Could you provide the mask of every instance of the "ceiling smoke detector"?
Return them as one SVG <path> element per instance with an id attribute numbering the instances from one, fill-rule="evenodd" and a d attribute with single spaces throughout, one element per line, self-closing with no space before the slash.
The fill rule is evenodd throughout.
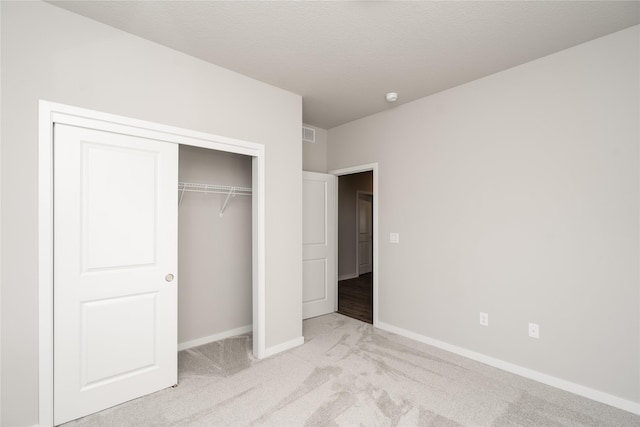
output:
<path id="1" fill-rule="evenodd" d="M 386 94 L 386 100 L 389 102 L 395 102 L 398 98 L 398 94 L 394 92 L 391 92 Z"/>

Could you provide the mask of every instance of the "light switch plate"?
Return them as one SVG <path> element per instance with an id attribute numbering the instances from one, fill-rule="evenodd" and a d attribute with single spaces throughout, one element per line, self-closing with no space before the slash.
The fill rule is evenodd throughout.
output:
<path id="1" fill-rule="evenodd" d="M 480 312 L 479 322 L 481 326 L 488 326 L 488 321 L 489 323 L 488 317 L 488 313 L 482 312 Z"/>
<path id="2" fill-rule="evenodd" d="M 528 327 L 528 331 L 529 337 L 538 339 L 539 337 L 539 325 L 535 323 L 529 323 Z"/>
<path id="3" fill-rule="evenodd" d="M 390 233 L 390 243 L 399 243 L 399 233 Z"/>

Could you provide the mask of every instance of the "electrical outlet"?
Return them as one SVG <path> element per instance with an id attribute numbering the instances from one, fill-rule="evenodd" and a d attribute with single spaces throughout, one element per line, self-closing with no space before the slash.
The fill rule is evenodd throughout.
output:
<path id="1" fill-rule="evenodd" d="M 528 331 L 529 337 L 535 338 L 538 339 L 539 337 L 539 325 L 535 323 L 529 323 L 528 326 Z"/>
<path id="2" fill-rule="evenodd" d="M 399 243 L 399 233 L 390 233 L 390 243 L 395 243 L 395 244 Z"/>
<path id="3" fill-rule="evenodd" d="M 489 323 L 488 317 L 488 313 L 480 312 L 480 316 L 479 321 L 480 325 L 484 326 L 488 326 L 488 321 Z"/>

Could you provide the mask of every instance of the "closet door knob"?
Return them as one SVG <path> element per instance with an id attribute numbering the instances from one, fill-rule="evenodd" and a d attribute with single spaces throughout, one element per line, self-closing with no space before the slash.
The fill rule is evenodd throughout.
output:
<path id="1" fill-rule="evenodd" d="M 165 276 L 165 280 L 168 282 L 172 282 L 174 279 L 174 275 L 172 274 L 168 274 Z"/>

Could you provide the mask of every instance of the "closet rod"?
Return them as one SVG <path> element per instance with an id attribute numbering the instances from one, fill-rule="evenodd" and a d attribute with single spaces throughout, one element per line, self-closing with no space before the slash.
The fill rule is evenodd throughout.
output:
<path id="1" fill-rule="evenodd" d="M 195 192 L 209 194 L 226 194 L 227 196 L 223 205 L 220 211 L 220 216 L 223 216 L 224 211 L 226 208 L 231 197 L 235 197 L 236 195 L 247 196 L 252 195 L 252 188 L 246 187 L 228 186 L 224 185 L 195 183 L 179 182 L 178 185 L 178 190 L 180 191 L 179 204 L 180 205 L 185 192 Z"/>

